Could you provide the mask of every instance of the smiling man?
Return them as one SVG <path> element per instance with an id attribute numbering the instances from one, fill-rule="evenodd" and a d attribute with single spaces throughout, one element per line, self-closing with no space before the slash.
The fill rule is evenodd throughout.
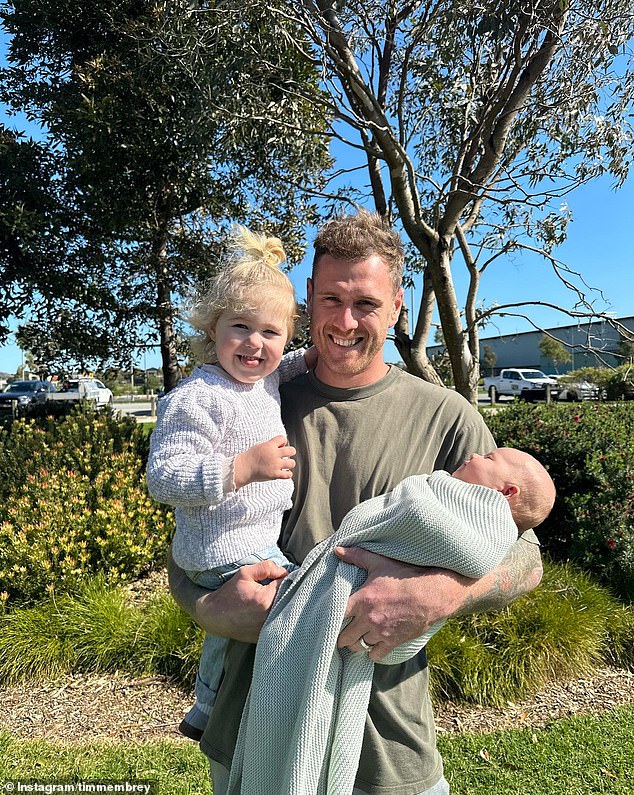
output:
<path id="1" fill-rule="evenodd" d="M 335 531 L 349 510 L 363 501 L 391 490 L 406 477 L 442 469 L 454 471 L 475 452 L 485 453 L 496 446 L 479 413 L 457 393 L 424 382 L 384 362 L 382 350 L 389 328 L 395 323 L 402 304 L 403 247 L 399 238 L 378 215 L 361 210 L 355 215 L 339 217 L 325 225 L 317 235 L 312 277 L 307 285 L 312 338 L 319 355 L 316 370 L 296 378 L 281 387 L 282 413 L 290 444 L 297 449 L 293 506 L 284 521 L 280 543 L 287 556 L 299 564 L 313 547 Z M 516 543 L 504 562 L 488 575 L 476 581 L 445 570 L 416 568 L 354 547 L 337 552 L 341 558 L 368 571 L 366 582 L 349 600 L 346 612 L 347 622 L 337 644 L 378 661 L 402 643 L 419 636 L 437 622 L 455 614 L 504 606 L 539 583 L 542 568 L 535 537 L 529 530 Z M 436 744 L 425 649 L 403 664 L 376 667 L 354 793 L 373 795 L 440 795 L 450 792 Z M 197 591 L 172 564 L 169 578 L 175 598 L 207 630 L 230 637 L 219 694 L 200 746 L 210 759 L 215 795 L 225 794 L 243 706 L 250 686 L 255 644 L 285 570 L 268 562 L 244 568 L 214 594 Z"/>

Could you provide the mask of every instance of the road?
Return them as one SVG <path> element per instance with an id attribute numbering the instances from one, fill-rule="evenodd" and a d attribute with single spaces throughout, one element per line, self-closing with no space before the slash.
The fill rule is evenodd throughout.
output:
<path id="1" fill-rule="evenodd" d="M 116 400 L 114 404 L 114 409 L 122 414 L 132 416 L 139 422 L 153 422 L 156 418 L 151 400 L 143 398 L 133 401 L 122 401 Z M 489 396 L 483 392 L 478 395 L 478 404 L 481 406 L 490 404 Z M 513 402 L 513 398 L 500 397 L 499 403 Z"/>
<path id="2" fill-rule="evenodd" d="M 134 417 L 139 422 L 154 422 L 157 416 L 153 412 L 153 405 L 151 400 L 140 399 L 133 402 L 115 400 L 114 410 L 122 415 L 126 415 Z"/>

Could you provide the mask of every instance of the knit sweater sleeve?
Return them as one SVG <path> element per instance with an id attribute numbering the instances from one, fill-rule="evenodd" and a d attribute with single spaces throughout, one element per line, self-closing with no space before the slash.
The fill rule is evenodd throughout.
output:
<path id="1" fill-rule="evenodd" d="M 305 349 L 302 348 L 289 352 L 283 356 L 277 371 L 280 383 L 284 383 L 291 380 L 297 376 L 305 373 L 308 369 L 304 357 Z"/>
<path id="2" fill-rule="evenodd" d="M 231 399 L 219 399 L 218 395 L 203 384 L 193 381 L 178 388 L 161 400 L 158 407 L 156 426 L 152 434 L 146 475 L 149 493 L 158 501 L 177 507 L 193 507 L 205 505 L 216 505 L 224 499 L 224 479 L 231 461 L 218 449 L 225 428 L 231 426 L 233 413 Z"/>

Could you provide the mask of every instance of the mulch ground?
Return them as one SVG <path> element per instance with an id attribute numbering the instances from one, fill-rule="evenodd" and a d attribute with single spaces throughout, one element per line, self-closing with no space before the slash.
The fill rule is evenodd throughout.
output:
<path id="1" fill-rule="evenodd" d="M 28 739 L 44 739 L 55 742 L 80 744 L 92 741 L 135 741 L 166 739 L 190 742 L 179 734 L 177 728 L 182 716 L 191 704 L 191 695 L 166 678 L 157 676 L 138 679 L 116 675 L 73 675 L 53 683 L 32 684 L 0 689 L 0 725 L 15 735 Z M 634 702 L 634 674 L 617 669 L 600 669 L 591 677 L 550 686 L 531 699 L 508 705 L 504 709 L 484 708 L 444 703 L 436 707 L 438 733 L 447 734 L 461 732 L 488 732 L 502 729 L 545 726 L 557 719 L 582 712 L 599 712 Z"/>

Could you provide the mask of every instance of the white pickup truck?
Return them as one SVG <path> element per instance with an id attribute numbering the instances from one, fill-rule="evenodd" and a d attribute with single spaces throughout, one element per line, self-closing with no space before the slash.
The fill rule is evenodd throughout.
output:
<path id="1" fill-rule="evenodd" d="M 85 400 L 93 402 L 96 406 L 100 406 L 112 403 L 112 392 L 99 380 L 92 378 L 80 378 L 66 381 L 59 385 L 57 391 L 49 395 L 49 399 L 60 402 L 75 403 Z"/>
<path id="2" fill-rule="evenodd" d="M 518 368 L 506 368 L 501 371 L 498 377 L 484 377 L 484 388 L 491 398 L 499 396 L 515 396 L 528 401 L 546 398 L 548 393 L 553 399 L 557 396 L 559 388 L 556 380 L 538 370 Z"/>

